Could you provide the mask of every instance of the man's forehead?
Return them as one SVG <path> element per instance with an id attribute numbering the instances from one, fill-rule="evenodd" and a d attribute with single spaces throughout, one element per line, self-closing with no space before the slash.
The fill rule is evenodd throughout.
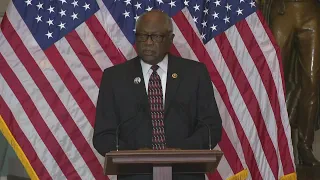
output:
<path id="1" fill-rule="evenodd" d="M 161 23 L 166 21 L 166 17 L 160 16 L 147 16 L 145 17 L 141 17 L 139 24 L 140 23 L 145 25 L 146 24 L 159 24 L 161 21 Z"/>
<path id="2" fill-rule="evenodd" d="M 170 28 L 170 23 L 167 21 L 170 21 L 170 17 L 168 17 L 168 15 L 160 11 L 154 10 L 141 15 L 137 22 L 136 27 L 136 31 L 140 32 L 144 32 L 143 31 L 152 33 L 153 32 L 158 32 L 163 33 L 167 32 Z"/>
<path id="3" fill-rule="evenodd" d="M 157 10 L 153 10 L 148 12 L 147 12 L 142 15 L 141 16 L 141 17 L 146 18 L 167 18 L 168 16 L 167 14 L 161 11 Z"/>
<path id="4" fill-rule="evenodd" d="M 143 25 L 138 28 L 137 27 L 137 31 L 142 32 L 167 32 L 168 30 L 168 28 L 162 25 L 158 25 L 154 24 L 156 25 L 148 24 L 150 25 L 145 25 L 145 26 Z"/>
<path id="5" fill-rule="evenodd" d="M 156 32 L 163 31 L 167 31 L 168 29 L 167 25 L 163 24 L 165 23 L 154 22 L 146 21 L 142 21 L 139 23 L 139 27 L 138 25 L 137 30 L 144 31 L 158 31 Z"/>

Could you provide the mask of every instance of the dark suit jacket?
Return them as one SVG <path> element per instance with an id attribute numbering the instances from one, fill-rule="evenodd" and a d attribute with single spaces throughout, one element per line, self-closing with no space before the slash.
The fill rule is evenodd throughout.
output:
<path id="1" fill-rule="evenodd" d="M 208 72 L 205 65 L 198 62 L 168 55 L 168 69 L 165 105 L 165 112 L 164 119 L 167 148 L 194 149 L 204 149 L 208 148 L 208 130 L 203 123 L 204 121 L 211 129 L 212 143 L 213 147 L 220 141 L 221 133 L 221 119 L 217 108 L 212 85 Z M 139 58 L 137 57 L 122 64 L 105 69 L 101 82 L 96 111 L 96 119 L 93 138 L 93 144 L 99 153 L 104 156 L 108 152 L 116 149 L 115 137 L 117 125 L 122 122 L 124 122 L 120 127 L 119 140 L 120 149 L 127 149 L 152 148 L 152 139 L 151 141 L 152 129 L 151 118 L 146 90 Z M 173 175 L 173 180 L 204 180 L 204 174 L 196 175 Z M 140 175 L 138 176 L 118 176 L 118 180 L 151 180 L 152 176 Z M 140 77 L 141 81 L 138 85 L 133 82 L 136 77 Z M 177 74 L 177 78 L 172 77 L 173 72 Z"/>

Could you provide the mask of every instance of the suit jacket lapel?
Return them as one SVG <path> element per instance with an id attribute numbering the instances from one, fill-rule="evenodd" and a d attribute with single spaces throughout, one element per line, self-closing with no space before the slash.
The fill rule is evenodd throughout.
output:
<path id="1" fill-rule="evenodd" d="M 175 59 L 173 56 L 169 55 L 168 58 L 168 63 L 167 82 L 166 87 L 165 106 L 165 117 L 166 115 L 168 110 L 176 93 L 177 90 L 182 77 L 181 71 L 181 67 L 179 65 L 178 59 Z"/>
<path id="2" fill-rule="evenodd" d="M 137 58 L 132 59 L 133 63 L 133 68 L 130 68 L 129 78 L 128 80 L 131 85 L 133 94 L 138 104 L 141 105 L 145 106 L 146 110 L 150 116 L 151 117 L 148 99 L 147 93 L 146 92 L 144 79 L 141 66 L 139 57 L 135 57 Z M 165 117 L 167 113 L 169 108 L 178 88 L 180 82 L 183 76 L 182 75 L 182 71 L 180 66 L 179 65 L 179 60 L 169 54 L 168 59 L 167 83 L 166 86 L 165 107 Z M 141 79 L 140 83 L 134 83 L 134 78 L 139 78 Z"/>
<path id="3" fill-rule="evenodd" d="M 139 57 L 135 57 L 137 58 L 132 59 L 133 63 L 133 68 L 130 68 L 131 73 L 129 73 L 129 82 L 132 86 L 132 92 L 138 104 L 144 106 L 144 108 L 148 109 L 150 109 L 145 107 L 149 107 L 148 104 L 148 99 L 145 87 L 145 84 L 143 75 L 142 71 Z M 140 82 L 133 82 L 138 79 L 139 79 L 140 77 Z"/>

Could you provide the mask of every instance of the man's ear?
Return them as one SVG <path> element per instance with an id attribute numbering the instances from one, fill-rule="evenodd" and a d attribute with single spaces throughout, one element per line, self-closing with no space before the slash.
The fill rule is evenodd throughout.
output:
<path id="1" fill-rule="evenodd" d="M 175 34 L 172 34 L 170 38 L 171 43 L 173 43 L 173 40 L 175 36 Z"/>

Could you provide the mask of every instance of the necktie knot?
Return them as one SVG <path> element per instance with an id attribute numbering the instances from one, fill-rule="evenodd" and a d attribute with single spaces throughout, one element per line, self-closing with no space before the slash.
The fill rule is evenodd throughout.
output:
<path id="1" fill-rule="evenodd" d="M 157 65 L 153 65 L 151 68 L 154 72 L 158 70 L 159 66 Z"/>

